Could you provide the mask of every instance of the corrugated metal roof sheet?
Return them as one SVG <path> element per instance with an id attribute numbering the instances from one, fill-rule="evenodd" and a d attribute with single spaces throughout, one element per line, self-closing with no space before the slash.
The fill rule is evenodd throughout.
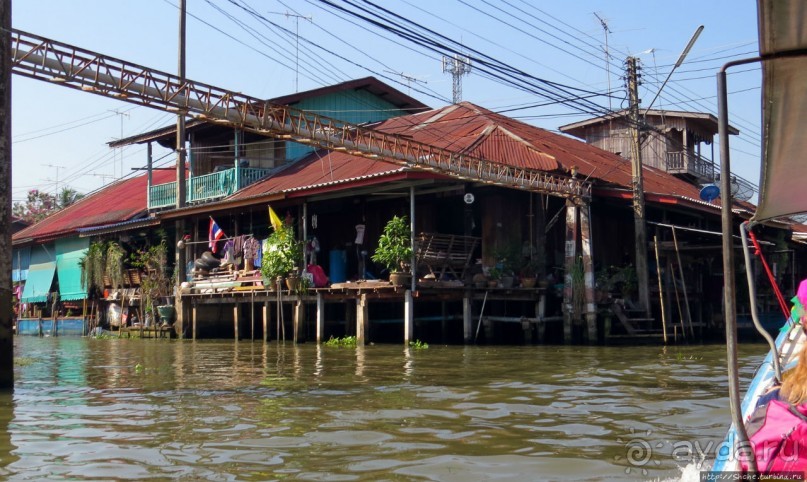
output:
<path id="1" fill-rule="evenodd" d="M 129 220 L 141 214 L 146 211 L 147 193 L 147 174 L 116 182 L 79 200 L 74 204 L 51 215 L 38 223 L 19 231 L 13 235 L 13 240 L 19 243 L 27 241 L 57 237 L 65 234 L 77 232 L 79 228 L 111 224 Z M 176 181 L 176 170 L 155 170 L 153 174 L 153 183 L 158 184 Z"/>
<path id="2" fill-rule="evenodd" d="M 470 103 L 464 102 L 439 109 L 390 119 L 373 126 L 376 130 L 405 136 L 421 142 L 514 166 L 567 173 L 575 166 L 579 177 L 586 178 L 600 186 L 630 189 L 632 178 L 630 160 L 564 135 L 557 134 L 490 111 Z M 252 185 L 231 196 L 228 200 L 242 199 L 269 194 L 337 184 L 403 171 L 399 166 L 338 152 L 320 152 L 300 161 L 266 180 Z M 677 197 L 683 200 L 700 203 L 698 187 L 667 173 L 644 165 L 643 176 L 645 192 Z M 719 203 L 703 204 L 717 207 Z"/>
<path id="3" fill-rule="evenodd" d="M 273 176 L 257 183 L 251 185 L 230 196 L 227 200 L 245 199 L 268 194 L 294 191 L 306 188 L 314 188 L 385 176 L 408 171 L 407 168 L 381 161 L 373 160 L 355 156 L 340 152 L 319 151 L 314 153 L 282 170 Z"/>

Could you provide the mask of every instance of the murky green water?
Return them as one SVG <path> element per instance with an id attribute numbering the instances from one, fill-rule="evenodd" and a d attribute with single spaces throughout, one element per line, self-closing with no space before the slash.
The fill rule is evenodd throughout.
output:
<path id="1" fill-rule="evenodd" d="M 728 425 L 724 346 L 667 347 L 433 347 L 405 352 L 399 345 L 371 346 L 361 349 L 234 342 L 45 338 L 16 338 L 16 388 L 13 395 L 0 395 L 0 477 L 10 480 L 324 480 L 328 481 L 387 480 L 477 481 L 681 479 L 683 470 L 697 474 L 698 452 L 718 444 Z M 763 345 L 749 345 L 741 350 L 746 381 L 765 351 Z"/>

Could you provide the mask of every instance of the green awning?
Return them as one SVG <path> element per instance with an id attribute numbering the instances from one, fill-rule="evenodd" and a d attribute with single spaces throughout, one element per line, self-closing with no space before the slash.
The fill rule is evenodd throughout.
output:
<path id="1" fill-rule="evenodd" d="M 59 287 L 60 299 L 64 301 L 83 299 L 87 298 L 87 292 L 82 286 L 80 261 L 85 257 L 89 246 L 89 238 L 72 238 L 56 239 L 56 267 Z"/>
<path id="2" fill-rule="evenodd" d="M 31 256 L 27 279 L 23 291 L 21 301 L 25 303 L 38 302 L 43 302 L 47 301 L 48 294 L 52 285 L 56 267 L 54 246 L 50 244 L 48 245 L 33 246 L 31 250 Z"/>

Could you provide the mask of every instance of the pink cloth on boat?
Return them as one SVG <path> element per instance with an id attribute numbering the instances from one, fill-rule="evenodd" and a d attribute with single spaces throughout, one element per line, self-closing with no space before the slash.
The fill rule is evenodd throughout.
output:
<path id="1" fill-rule="evenodd" d="M 807 306 L 807 279 L 800 281 L 796 296 L 799 300 L 803 306 Z"/>

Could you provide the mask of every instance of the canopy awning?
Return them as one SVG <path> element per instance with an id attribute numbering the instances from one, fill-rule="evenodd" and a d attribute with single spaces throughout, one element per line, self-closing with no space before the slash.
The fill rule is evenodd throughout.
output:
<path id="1" fill-rule="evenodd" d="M 28 273 L 31 257 L 31 250 L 30 246 L 19 248 L 14 248 L 12 251 L 12 281 L 15 282 L 25 281 L 28 277 Z"/>
<path id="2" fill-rule="evenodd" d="M 27 279 L 22 294 L 21 301 L 26 303 L 47 301 L 48 295 L 53 282 L 56 266 L 54 246 L 51 244 L 47 245 L 32 246 L 31 250 L 31 256 L 29 269 Z"/>
<path id="3" fill-rule="evenodd" d="M 807 82 L 804 77 L 807 70 L 807 58 L 803 55 L 796 57 L 782 57 L 762 62 L 762 155 L 759 203 L 754 220 L 759 221 L 798 213 L 807 212 L 807 197 L 803 194 L 807 183 L 807 136 L 802 132 L 807 124 Z M 807 1 L 759 0 L 760 36 L 760 54 L 764 56 L 807 49 Z"/>
<path id="4" fill-rule="evenodd" d="M 56 266 L 59 285 L 60 300 L 65 301 L 84 299 L 87 297 L 87 292 L 82 286 L 82 270 L 79 263 L 85 256 L 88 250 L 89 244 L 89 238 L 64 238 L 56 240 Z"/>

